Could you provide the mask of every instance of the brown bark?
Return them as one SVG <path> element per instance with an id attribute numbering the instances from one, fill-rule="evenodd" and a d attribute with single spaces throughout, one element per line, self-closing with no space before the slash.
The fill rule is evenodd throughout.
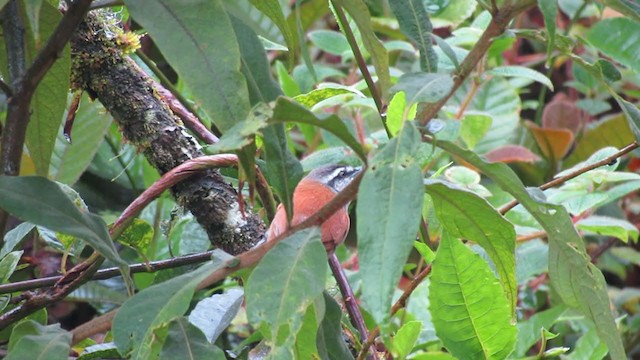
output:
<path id="1" fill-rule="evenodd" d="M 187 133 L 181 122 L 171 111 L 153 87 L 153 83 L 119 47 L 115 37 L 119 30 L 112 27 L 108 12 L 94 11 L 89 14 L 72 39 L 72 85 L 76 88 L 85 90 L 94 98 L 98 99 L 113 116 L 127 140 L 134 145 L 159 172 L 163 174 L 188 160 L 204 155 L 195 139 Z M 261 239 L 265 231 L 264 223 L 257 215 L 250 212 L 241 213 L 235 189 L 223 179 L 218 170 L 206 170 L 174 186 L 171 191 L 179 204 L 192 212 L 207 233 L 212 244 L 232 254 L 238 254 L 251 248 Z"/>

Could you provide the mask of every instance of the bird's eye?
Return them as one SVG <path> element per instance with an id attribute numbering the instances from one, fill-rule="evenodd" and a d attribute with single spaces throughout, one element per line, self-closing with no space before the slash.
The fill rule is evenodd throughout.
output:
<path id="1" fill-rule="evenodd" d="M 346 174 L 345 170 L 343 170 L 339 172 L 338 176 L 340 177 L 344 177 Z"/>

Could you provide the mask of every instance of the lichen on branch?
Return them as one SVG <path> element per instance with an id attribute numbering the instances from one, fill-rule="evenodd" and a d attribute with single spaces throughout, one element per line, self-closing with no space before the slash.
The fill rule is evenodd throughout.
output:
<path id="1" fill-rule="evenodd" d="M 163 174 L 188 160 L 203 156 L 201 148 L 195 139 L 189 135 L 180 121 L 163 101 L 154 88 L 152 80 L 130 59 L 125 55 L 118 41 L 118 34 L 122 34 L 111 12 L 97 10 L 89 13 L 72 38 L 72 87 L 86 91 L 93 98 L 98 99 L 113 116 L 127 141 L 134 145 L 159 172 Z M 238 204 L 238 195 L 233 187 L 224 181 L 218 170 L 206 170 L 174 186 L 172 192 L 178 204 L 191 211 L 207 233 L 213 245 L 232 254 L 238 254 L 251 248 L 261 239 L 265 231 L 265 225 L 257 215 L 247 211 L 243 215 Z"/>

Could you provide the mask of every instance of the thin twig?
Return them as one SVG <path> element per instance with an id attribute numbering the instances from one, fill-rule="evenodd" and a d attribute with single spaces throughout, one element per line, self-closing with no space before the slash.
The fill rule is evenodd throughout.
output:
<path id="1" fill-rule="evenodd" d="M 350 286 L 343 286 L 348 283 L 348 280 L 340 262 L 335 253 L 333 251 L 329 256 L 329 264 L 337 283 L 343 296 L 343 300 L 351 321 L 354 326 L 360 332 L 360 341 L 365 342 L 368 336 L 368 331 L 357 303 L 356 298 Z"/>
<path id="2" fill-rule="evenodd" d="M 432 266 L 430 264 L 421 271 L 411 282 L 406 290 L 402 294 L 394 304 L 391 309 L 390 317 L 391 316 L 395 315 L 398 311 L 406 306 L 406 302 L 409 297 L 421 282 L 430 274 Z M 363 344 L 361 349 L 358 355 L 357 360 L 364 360 L 370 347 L 372 346 L 380 332 L 380 328 L 376 327 L 375 329 L 370 332 L 366 342 Z"/>
<path id="3" fill-rule="evenodd" d="M 591 254 L 590 259 L 591 257 L 591 262 L 595 264 L 598 261 L 599 257 L 603 255 L 607 250 L 611 248 L 616 244 L 617 240 L 616 238 L 611 237 L 606 241 L 598 246 Z"/>
<path id="4" fill-rule="evenodd" d="M 129 265 L 130 273 L 152 273 L 160 270 L 179 267 L 187 265 L 200 263 L 211 259 L 213 251 L 209 251 L 201 253 L 187 255 L 165 260 L 154 261 L 147 263 L 141 263 Z M 20 291 L 31 290 L 51 286 L 64 277 L 62 276 L 52 276 L 48 277 L 0 285 L 0 294 L 10 293 Z M 101 280 L 117 277 L 121 275 L 120 269 L 115 267 L 99 270 L 89 279 L 90 281 Z"/>
<path id="5" fill-rule="evenodd" d="M 540 190 L 545 190 L 562 184 L 582 174 L 599 167 L 613 163 L 620 157 L 636 149 L 640 146 L 636 141 L 626 146 L 617 152 L 601 160 L 574 171 L 566 175 L 554 179 L 540 186 Z M 503 215 L 505 214 L 519 203 L 517 200 L 513 200 L 500 208 L 499 212 Z"/>
<path id="6" fill-rule="evenodd" d="M 513 5 L 513 7 L 508 6 L 495 12 L 492 20 L 479 39 L 460 65 L 458 69 L 454 74 L 454 83 L 451 89 L 447 95 L 435 103 L 429 104 L 424 104 L 420 109 L 416 118 L 419 122 L 423 126 L 436 116 L 439 111 L 453 95 L 469 76 L 483 57 L 484 57 L 494 38 L 501 35 L 506 29 L 511 20 L 521 12 L 536 4 L 535 0 L 524 0 Z"/>
<path id="7" fill-rule="evenodd" d="M 525 242 L 536 239 L 540 238 L 544 238 L 548 237 L 546 231 L 542 230 L 541 231 L 537 231 L 532 233 L 516 237 L 516 242 L 519 243 Z"/>
<path id="8" fill-rule="evenodd" d="M 347 19 L 343 8 L 333 0 L 330 1 L 335 11 L 338 21 L 353 52 L 355 60 L 370 91 L 378 112 L 382 119 L 383 124 L 388 136 L 391 137 L 391 134 L 387 126 L 384 113 L 385 112 L 380 91 L 373 80 L 366 64 L 366 62 L 359 48 L 352 30 Z"/>

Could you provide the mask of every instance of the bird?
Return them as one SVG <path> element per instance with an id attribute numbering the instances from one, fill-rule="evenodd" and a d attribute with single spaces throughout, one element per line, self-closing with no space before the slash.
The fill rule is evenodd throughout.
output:
<path id="1" fill-rule="evenodd" d="M 357 175 L 363 171 L 362 167 L 355 167 L 343 165 L 326 165 L 313 170 L 298 183 L 293 194 L 293 216 L 289 226 L 295 226 L 311 216 L 334 198 L 337 194 L 351 183 Z M 321 239 L 327 253 L 329 265 L 338 285 L 353 325 L 358 329 L 361 341 L 365 342 L 368 337 L 368 330 L 360 312 L 352 289 L 348 282 L 347 277 L 335 252 L 336 247 L 344 241 L 349 231 L 350 221 L 347 203 L 321 224 Z M 282 204 L 280 204 L 272 221 L 267 236 L 268 241 L 287 231 L 287 214 Z"/>
<path id="2" fill-rule="evenodd" d="M 300 223 L 312 215 L 331 200 L 343 189 L 362 171 L 362 167 L 356 167 L 332 164 L 320 167 L 313 170 L 298 183 L 293 194 L 293 215 L 290 226 L 294 226 Z M 350 223 L 348 212 L 348 203 L 321 224 L 321 241 L 329 254 L 333 253 L 338 245 L 344 241 L 349 231 Z M 283 233 L 287 230 L 287 214 L 282 204 L 280 204 L 270 226 L 267 238 L 272 239 Z"/>

